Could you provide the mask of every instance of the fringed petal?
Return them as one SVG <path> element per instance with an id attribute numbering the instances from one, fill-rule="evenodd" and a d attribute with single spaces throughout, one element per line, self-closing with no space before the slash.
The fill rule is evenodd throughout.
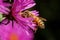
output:
<path id="1" fill-rule="evenodd" d="M 39 14 L 39 12 L 35 10 L 31 11 L 32 13 L 33 14 L 36 16 L 39 16 L 38 12 Z"/>
<path id="2" fill-rule="evenodd" d="M 14 22 L 14 26 L 12 26 L 12 22 L 11 20 L 10 23 L 6 25 L 2 24 L 1 26 L 0 24 L 0 39 L 5 40 L 10 40 L 10 37 L 11 33 L 18 35 L 19 40 L 33 40 L 33 31 L 29 28 L 27 28 L 29 27 L 22 24 L 23 23 L 19 24 L 15 22 L 17 21 L 13 21 Z M 27 29 L 22 28 L 25 27 Z M 2 26 L 3 26 L 3 27 L 2 28 Z M 13 27 L 13 28 L 12 29 L 12 27 Z"/>
<path id="3" fill-rule="evenodd" d="M 17 12 L 25 10 L 30 8 L 36 5 L 36 3 L 32 0 L 21 0 L 17 1 L 19 0 L 14 0 L 13 7 L 12 8 L 16 9 L 13 11 Z"/>

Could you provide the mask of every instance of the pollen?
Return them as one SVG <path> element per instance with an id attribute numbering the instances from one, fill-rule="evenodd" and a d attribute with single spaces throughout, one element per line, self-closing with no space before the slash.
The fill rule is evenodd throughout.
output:
<path id="1" fill-rule="evenodd" d="M 10 36 L 10 40 L 18 40 L 18 36 L 15 34 L 11 34 Z"/>

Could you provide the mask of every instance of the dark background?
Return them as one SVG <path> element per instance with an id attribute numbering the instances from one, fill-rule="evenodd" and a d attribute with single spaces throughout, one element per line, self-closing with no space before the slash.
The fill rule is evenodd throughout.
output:
<path id="1" fill-rule="evenodd" d="M 42 15 L 42 17 L 47 19 L 47 23 L 46 21 L 45 24 L 46 28 L 42 30 L 38 28 L 37 32 L 35 34 L 35 40 L 60 40 L 60 10 L 59 12 L 60 8 L 59 5 L 60 7 L 60 1 L 58 0 L 35 0 L 36 4 L 37 2 L 36 9 L 37 10 L 38 10 L 41 17 Z"/>

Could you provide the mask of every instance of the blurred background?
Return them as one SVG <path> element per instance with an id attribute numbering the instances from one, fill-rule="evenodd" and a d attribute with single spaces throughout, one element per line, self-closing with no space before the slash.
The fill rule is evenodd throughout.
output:
<path id="1" fill-rule="evenodd" d="M 35 40 L 60 40 L 60 10 L 59 12 L 60 8 L 59 5 L 60 7 L 60 1 L 58 0 L 35 0 L 36 4 L 37 2 L 36 9 L 37 11 L 38 9 L 40 16 L 42 16 L 44 18 L 48 19 L 47 20 L 45 23 L 46 28 L 44 29 L 43 30 L 38 28 L 37 32 L 35 34 Z"/>

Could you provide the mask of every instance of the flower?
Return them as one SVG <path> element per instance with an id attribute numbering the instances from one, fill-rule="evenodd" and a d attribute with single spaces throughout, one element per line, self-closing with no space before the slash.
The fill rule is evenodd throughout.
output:
<path id="1" fill-rule="evenodd" d="M 1 40 L 33 40 L 34 37 L 34 33 L 33 30 L 35 30 L 35 26 L 36 26 L 36 24 L 34 24 L 32 21 L 33 21 L 33 18 L 32 17 L 29 17 L 29 18 L 23 18 L 20 14 L 19 12 L 25 11 L 23 11 L 32 7 L 35 5 L 35 2 L 33 0 L 14 0 L 13 4 L 12 4 L 12 9 L 11 10 L 12 10 L 11 16 L 8 15 L 8 18 L 5 19 L 0 23 L 0 38 Z M 31 11 L 34 15 L 38 16 L 38 14 L 37 14 L 38 12 L 35 11 Z M 2 12 L 4 12 L 2 11 Z M 2 9 L 1 9 L 2 10 Z M 6 9 L 5 9 L 6 10 Z M 36 14 L 37 14 L 37 15 Z M 13 16 L 13 17 L 12 16 Z"/>
<path id="2" fill-rule="evenodd" d="M 17 11 L 22 11 L 30 8 L 36 5 L 37 4 L 33 1 L 35 0 L 14 0 L 13 6 L 14 4 L 13 8 L 15 8 L 16 9 L 13 11 L 19 12 Z M 15 6 L 16 6 L 17 7 L 15 7 Z"/>
<path id="3" fill-rule="evenodd" d="M 36 5 L 36 3 L 32 0 L 14 0 L 14 3 L 12 5 L 12 14 L 15 19 L 19 22 L 20 21 L 23 21 L 23 23 L 27 25 L 28 23 L 28 27 L 30 23 L 31 24 L 32 24 L 34 25 L 30 25 L 30 26 L 34 26 L 36 24 L 31 23 L 33 22 L 30 22 L 34 20 L 30 17 L 31 18 L 24 18 L 22 17 L 17 13 L 21 12 L 32 7 Z M 37 14 L 36 10 L 35 12 L 34 10 L 35 14 Z M 29 6 L 30 4 L 31 6 L 31 7 Z M 31 21 L 29 21 L 30 19 Z M 24 21 L 24 20 L 25 20 L 26 21 Z M 32 29 L 33 29 L 33 28 L 32 27 Z M 28 8 L 28 7 L 29 7 L 29 8 Z M 21 22 L 20 22 L 20 23 L 21 23 Z"/>
<path id="4" fill-rule="evenodd" d="M 6 7 L 10 7 L 11 5 L 11 4 L 4 2 L 3 1 L 5 0 L 0 0 L 0 14 L 9 14 L 7 13 L 11 11 Z"/>

